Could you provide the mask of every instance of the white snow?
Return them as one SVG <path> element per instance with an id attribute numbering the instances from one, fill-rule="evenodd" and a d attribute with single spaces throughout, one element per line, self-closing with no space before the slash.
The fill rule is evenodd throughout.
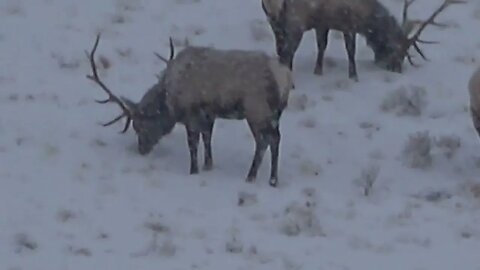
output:
<path id="1" fill-rule="evenodd" d="M 116 93 L 138 101 L 165 66 L 152 52 L 168 56 L 168 37 L 173 36 L 179 51 L 187 38 L 192 45 L 212 45 L 218 48 L 257 49 L 274 54 L 274 40 L 258 0 L 0 0 L 0 270 L 171 269 L 301 269 L 480 270 L 480 142 L 469 117 L 467 83 L 480 58 L 480 1 L 449 7 L 437 20 L 453 26 L 444 29 L 429 27 L 423 35 L 427 40 L 438 40 L 441 44 L 421 46 L 432 61 L 426 62 L 417 57 L 418 69 L 405 64 L 404 74 L 389 73 L 374 66 L 372 53 L 360 36 L 357 43 L 357 65 L 360 81 L 356 83 L 348 79 L 346 52 L 340 34 L 332 32 L 327 50 L 324 76 L 313 75 L 316 52 L 313 31 L 306 34 L 295 59 L 294 76 L 296 89 L 290 93 L 290 106 L 281 119 L 282 138 L 278 189 L 268 186 L 270 159 L 267 151 L 256 183 L 250 184 L 244 181 L 253 153 L 254 142 L 244 121 L 217 120 L 213 140 L 214 170 L 194 176 L 188 174 L 189 158 L 184 128 L 180 125 L 160 142 L 150 155 L 143 157 L 136 152 L 136 139 L 132 129 L 124 135 L 119 135 L 123 122 L 104 129 L 98 122 L 112 119 L 120 111 L 116 105 L 99 105 L 93 100 L 105 98 L 105 92 L 84 77 L 90 72 L 84 50 L 90 50 L 98 30 L 103 32 L 97 54 L 104 57 L 109 70 L 102 69 L 100 76 Z M 441 0 L 415 1 L 410 10 L 413 18 L 426 18 Z M 396 16 L 400 17 L 402 1 L 382 0 Z M 424 89 L 421 95 L 408 96 L 416 89 Z M 419 155 L 430 162 L 418 164 Z M 390 110 L 381 109 L 387 99 Z M 403 94 L 393 94 L 402 88 Z"/>

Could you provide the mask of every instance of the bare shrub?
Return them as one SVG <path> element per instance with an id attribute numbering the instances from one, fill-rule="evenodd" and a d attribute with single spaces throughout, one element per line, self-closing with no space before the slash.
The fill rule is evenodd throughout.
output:
<path id="1" fill-rule="evenodd" d="M 193 25 L 193 24 L 186 27 L 188 28 L 185 29 L 187 33 L 189 33 L 195 36 L 199 36 L 207 32 L 206 28 L 203 26 L 197 24 Z"/>
<path id="2" fill-rule="evenodd" d="M 19 99 L 19 95 L 15 93 L 13 94 L 9 94 L 8 96 L 8 100 L 14 102 L 18 101 Z"/>
<path id="3" fill-rule="evenodd" d="M 479 20 L 480 20 L 480 5 L 479 5 L 475 8 L 474 9 L 472 15 L 474 19 Z"/>
<path id="4" fill-rule="evenodd" d="M 315 118 L 311 116 L 308 116 L 300 120 L 299 124 L 304 127 L 307 128 L 315 128 L 316 124 L 316 118 Z"/>
<path id="5" fill-rule="evenodd" d="M 57 212 L 57 220 L 63 223 L 67 222 L 70 220 L 75 218 L 76 216 L 74 212 L 70 210 L 66 209 L 62 209 Z"/>
<path id="6" fill-rule="evenodd" d="M 282 263 L 285 270 L 299 270 L 303 269 L 304 265 L 305 264 L 294 261 L 291 259 L 285 256 L 283 256 L 282 259 Z"/>
<path id="7" fill-rule="evenodd" d="M 419 199 L 434 203 L 436 202 L 440 202 L 444 200 L 451 199 L 452 195 L 450 192 L 442 190 L 429 190 L 427 191 L 418 193 L 413 195 L 413 197 Z"/>
<path id="8" fill-rule="evenodd" d="M 321 174 L 322 170 L 322 166 L 319 164 L 312 162 L 314 161 L 308 160 L 303 160 L 300 164 L 300 168 L 299 168 L 302 175 L 313 176 L 317 176 Z"/>
<path id="9" fill-rule="evenodd" d="M 435 145 L 442 150 L 445 156 L 449 159 L 450 159 L 455 155 L 457 151 L 461 146 L 461 140 L 458 136 L 454 135 L 445 135 L 441 136 L 435 140 Z"/>
<path id="10" fill-rule="evenodd" d="M 164 227 L 157 223 L 147 223 L 146 226 L 153 231 L 152 239 L 148 245 L 140 251 L 131 254 L 132 257 L 136 257 L 145 256 L 152 254 L 158 255 L 164 257 L 170 257 L 174 256 L 177 250 L 176 246 L 170 238 L 165 239 L 159 246 L 158 241 L 158 237 L 160 233 L 166 232 Z"/>
<path id="11" fill-rule="evenodd" d="M 287 107 L 288 110 L 300 112 L 305 110 L 310 107 L 312 107 L 315 105 L 315 101 L 309 100 L 308 96 L 305 94 L 293 94 L 293 92 L 290 96 Z"/>
<path id="12" fill-rule="evenodd" d="M 112 64 L 111 65 L 111 61 L 106 57 L 107 56 L 101 55 L 100 54 L 99 59 L 98 59 L 102 69 L 106 70 L 110 68 Z"/>
<path id="13" fill-rule="evenodd" d="M 411 86 L 407 87 L 403 86 L 387 94 L 379 108 L 385 112 L 392 112 L 399 116 L 420 116 L 424 110 L 425 106 L 428 104 L 426 99 L 427 93 L 425 88 L 420 86 Z"/>
<path id="14" fill-rule="evenodd" d="M 45 156 L 46 155 L 48 157 L 52 157 L 57 156 L 60 151 L 59 147 L 48 143 L 44 145 Z"/>
<path id="15" fill-rule="evenodd" d="M 431 154 L 432 146 L 432 139 L 430 136 L 428 130 L 423 132 L 418 132 L 414 134 L 410 135 L 405 145 L 402 153 L 402 157 L 405 165 L 412 168 L 424 169 L 429 168 L 432 164 L 433 159 Z"/>
<path id="16" fill-rule="evenodd" d="M 470 197 L 476 199 L 480 199 L 480 183 L 476 181 L 469 181 L 467 182 L 462 184 L 461 187 L 462 192 L 464 192 Z"/>
<path id="17" fill-rule="evenodd" d="M 128 48 L 122 49 L 118 48 L 117 47 L 116 52 L 120 57 L 125 58 L 129 58 L 131 57 L 133 52 L 132 48 Z"/>
<path id="18" fill-rule="evenodd" d="M 347 78 L 342 78 L 344 79 L 339 79 L 334 82 L 334 86 L 333 87 L 337 90 L 341 90 L 345 91 L 346 90 L 351 89 L 352 85 L 353 85 L 353 81 L 352 80 Z"/>
<path id="19" fill-rule="evenodd" d="M 377 179 L 379 174 L 380 168 L 378 165 L 371 165 L 362 170 L 360 177 L 355 180 L 355 181 L 363 190 L 363 192 L 364 196 L 368 197 L 371 193 L 374 185 Z"/>
<path id="20" fill-rule="evenodd" d="M 161 246 L 160 246 L 158 251 L 159 255 L 166 257 L 172 257 L 176 254 L 177 248 L 176 246 L 171 239 L 166 239 L 166 240 L 162 242 Z"/>
<path id="21" fill-rule="evenodd" d="M 141 0 L 117 0 L 116 3 L 116 8 L 120 11 L 127 12 L 131 12 L 136 11 L 141 9 Z"/>
<path id="22" fill-rule="evenodd" d="M 88 248 L 81 247 L 81 248 L 70 246 L 68 247 L 68 251 L 74 255 L 81 256 L 89 257 L 93 254 L 92 253 Z"/>
<path id="23" fill-rule="evenodd" d="M 249 206 L 253 205 L 257 203 L 257 195 L 254 193 L 250 193 L 242 191 L 241 190 L 238 194 L 238 201 L 237 205 L 240 206 Z"/>
<path id="24" fill-rule="evenodd" d="M 57 64 L 59 68 L 64 69 L 77 69 L 80 65 L 80 60 L 78 59 L 67 59 L 62 55 L 57 54 L 59 53 L 53 52 L 55 53 L 51 53 L 51 57 L 57 61 Z"/>
<path id="25" fill-rule="evenodd" d="M 456 62 L 458 62 L 464 64 L 475 64 L 477 61 L 476 56 L 473 54 L 461 54 L 463 55 L 459 55 L 455 56 L 453 60 Z"/>
<path id="26" fill-rule="evenodd" d="M 225 250 L 230 253 L 236 253 L 234 254 L 242 253 L 244 248 L 244 245 L 238 240 L 236 236 L 232 236 L 231 239 L 226 242 L 225 246 Z"/>
<path id="27" fill-rule="evenodd" d="M 25 10 L 23 6 L 22 5 L 22 1 L 16 0 L 7 0 L 3 3 L 2 7 L 5 14 L 13 16 L 23 15 L 25 14 Z"/>
<path id="28" fill-rule="evenodd" d="M 166 233 L 170 231 L 170 229 L 168 226 L 163 224 L 159 222 L 147 222 L 144 224 L 145 228 L 146 228 L 150 230 L 155 233 Z"/>
<path id="29" fill-rule="evenodd" d="M 202 1 L 200 0 L 176 0 L 177 4 L 190 4 L 199 3 Z"/>
<path id="30" fill-rule="evenodd" d="M 308 198 L 314 198 L 314 197 L 316 194 L 316 189 L 312 187 L 307 187 L 302 190 L 302 194 Z"/>
<path id="31" fill-rule="evenodd" d="M 307 200 L 303 205 L 298 202 L 293 202 L 287 206 L 284 212 L 283 222 L 281 224 L 280 231 L 284 234 L 288 236 L 299 236 L 302 232 L 307 234 L 309 236 L 325 236 L 319 222 L 315 214 L 316 203 L 311 200 Z"/>
<path id="32" fill-rule="evenodd" d="M 364 130 L 365 130 L 367 139 L 368 138 L 371 139 L 373 135 L 373 133 L 380 131 L 380 126 L 377 124 L 369 122 L 361 122 L 360 124 L 359 122 L 359 127 Z"/>
<path id="33" fill-rule="evenodd" d="M 131 20 L 126 14 L 120 13 L 116 13 L 118 14 L 113 14 L 111 18 L 111 22 L 114 24 L 123 24 L 131 21 Z"/>
<path id="34" fill-rule="evenodd" d="M 19 233 L 14 236 L 15 251 L 16 253 L 20 253 L 24 250 L 28 250 L 32 251 L 37 249 L 38 248 L 38 244 L 31 237 L 25 233 Z"/>

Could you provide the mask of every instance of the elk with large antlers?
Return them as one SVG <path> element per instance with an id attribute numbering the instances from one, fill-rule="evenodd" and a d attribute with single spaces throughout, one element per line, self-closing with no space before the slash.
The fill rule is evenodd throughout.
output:
<path id="1" fill-rule="evenodd" d="M 222 50 L 204 47 L 189 46 L 174 56 L 173 45 L 170 41 L 171 56 L 168 60 L 158 55 L 168 65 L 159 76 L 159 80 L 144 95 L 139 103 L 115 96 L 98 77 L 94 57 L 100 36 L 99 35 L 89 56 L 93 75 L 86 76 L 95 82 L 108 94 L 109 98 L 101 103 L 112 102 L 117 103 L 123 111 L 122 115 L 103 125 L 110 125 L 123 117 L 128 117 L 123 133 L 127 130 L 131 120 L 138 139 L 138 148 L 140 155 L 148 154 L 163 136 L 171 132 L 177 123 L 182 123 L 186 128 L 190 158 L 190 174 L 198 174 L 197 150 L 201 134 L 204 146 L 204 169 L 208 170 L 212 168 L 212 160 L 211 139 L 215 118 L 236 119 L 246 119 L 256 143 L 254 156 L 247 177 L 247 182 L 255 179 L 266 149 L 270 146 L 271 158 L 271 167 L 270 186 L 276 186 L 278 179 L 278 166 L 280 135 L 279 126 L 280 118 L 288 100 L 289 92 L 293 87 L 293 83 L 290 69 L 280 63 L 277 59 L 259 51 L 231 50 Z"/>
<path id="2" fill-rule="evenodd" d="M 416 66 L 409 52 L 409 48 L 413 47 L 423 59 L 427 60 L 417 43 L 437 43 L 420 40 L 420 35 L 428 25 L 441 25 L 434 21 L 437 15 L 451 4 L 465 3 L 463 0 L 445 0 L 439 8 L 425 21 L 409 21 L 407 17 L 407 9 L 415 0 L 404 0 L 403 21 L 401 25 L 378 0 L 262 0 L 262 7 L 267 17 L 274 34 L 276 46 L 276 50 L 281 62 L 288 65 L 292 69 L 294 55 L 302 39 L 304 32 L 315 29 L 318 52 L 314 73 L 319 75 L 323 74 L 323 64 L 324 52 L 327 46 L 329 29 L 343 32 L 344 40 L 349 62 L 348 72 L 350 78 L 358 80 L 355 61 L 356 39 L 357 33 L 365 37 L 368 46 L 373 50 L 375 57 L 375 62 L 388 70 L 400 73 L 402 72 L 402 63 L 406 57 L 412 65 Z M 419 24 L 418 30 L 409 38 L 414 24 Z"/>

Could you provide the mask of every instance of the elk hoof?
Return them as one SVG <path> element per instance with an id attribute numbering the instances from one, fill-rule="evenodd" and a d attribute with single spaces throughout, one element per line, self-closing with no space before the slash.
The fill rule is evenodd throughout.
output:
<path id="1" fill-rule="evenodd" d="M 269 185 L 272 187 L 277 187 L 278 183 L 278 179 L 276 178 L 271 178 L 269 181 Z"/>
<path id="2" fill-rule="evenodd" d="M 213 169 L 213 165 L 210 163 L 206 163 L 205 165 L 204 163 L 203 170 L 206 171 L 211 171 Z"/>
<path id="3" fill-rule="evenodd" d="M 314 74 L 319 76 L 323 75 L 323 68 L 322 68 L 318 66 L 316 66 L 314 70 Z"/>
<path id="4" fill-rule="evenodd" d="M 200 174 L 199 173 L 199 172 L 198 168 L 191 168 L 190 171 L 190 175 Z"/>
<path id="5" fill-rule="evenodd" d="M 255 177 L 253 176 L 249 176 L 246 178 L 246 182 L 249 183 L 254 183 L 255 181 Z"/>

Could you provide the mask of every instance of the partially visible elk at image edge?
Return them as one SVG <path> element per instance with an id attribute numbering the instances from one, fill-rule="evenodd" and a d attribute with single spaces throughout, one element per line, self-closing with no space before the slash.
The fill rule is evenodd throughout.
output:
<path id="1" fill-rule="evenodd" d="M 476 69 L 471 76 L 468 83 L 469 97 L 470 98 L 469 105 L 470 113 L 472 120 L 473 125 L 476 131 L 478 136 L 480 137 L 480 66 L 476 68 Z"/>

